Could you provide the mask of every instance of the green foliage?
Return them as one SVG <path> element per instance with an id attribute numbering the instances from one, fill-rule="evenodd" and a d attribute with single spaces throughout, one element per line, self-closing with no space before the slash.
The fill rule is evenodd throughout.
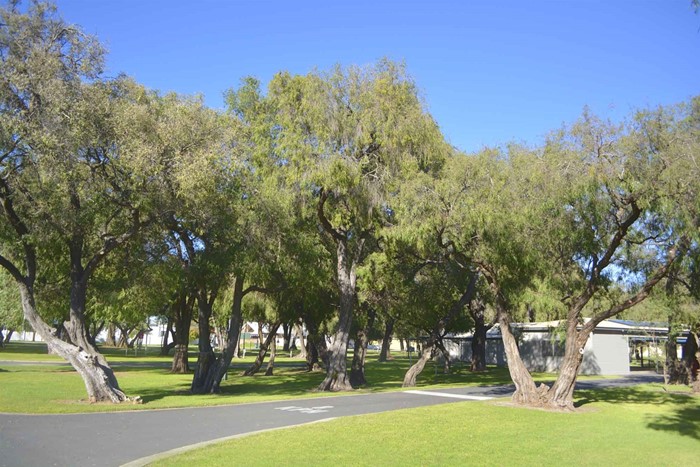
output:
<path id="1" fill-rule="evenodd" d="M 18 289 L 16 284 L 12 277 L 5 271 L 0 268 L 0 331 L 3 326 L 7 329 L 12 329 L 16 330 L 22 328 L 24 321 L 23 314 Z"/>

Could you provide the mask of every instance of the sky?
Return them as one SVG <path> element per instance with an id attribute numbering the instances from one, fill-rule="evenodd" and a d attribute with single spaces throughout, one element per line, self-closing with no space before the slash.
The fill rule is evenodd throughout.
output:
<path id="1" fill-rule="evenodd" d="M 678 103 L 700 93 L 700 14 L 695 14 L 689 0 L 551 0 L 373 1 L 117 0 L 55 0 L 62 18 L 99 38 L 108 49 L 107 76 L 125 73 L 153 90 L 203 95 L 208 106 L 223 109 L 223 92 L 239 85 L 243 76 L 255 76 L 265 85 L 278 71 L 304 74 L 314 69 L 327 70 L 336 65 L 369 65 L 384 57 L 404 62 L 428 108 L 450 143 L 467 152 L 511 142 L 538 145 L 546 134 L 578 119 L 585 105 L 600 116 L 617 122 L 637 109 Z"/>

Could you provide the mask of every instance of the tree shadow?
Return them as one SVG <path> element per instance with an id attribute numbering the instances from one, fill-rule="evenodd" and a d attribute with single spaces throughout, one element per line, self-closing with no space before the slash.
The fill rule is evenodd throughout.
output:
<path id="1" fill-rule="evenodd" d="M 675 408 L 672 414 L 664 415 L 648 416 L 647 425 L 650 429 L 661 431 L 667 431 L 676 432 L 684 436 L 687 436 L 700 441 L 700 407 L 683 407 Z"/>
<path id="2" fill-rule="evenodd" d="M 574 403 L 577 408 L 595 402 L 643 404 L 661 405 L 665 408 L 669 408 L 668 413 L 656 414 L 649 414 L 645 416 L 647 427 L 651 430 L 673 432 L 699 440 L 700 440 L 700 398 L 689 393 L 671 392 L 661 385 L 654 384 L 635 387 L 610 388 L 595 390 L 582 390 L 575 393 L 580 398 Z"/>

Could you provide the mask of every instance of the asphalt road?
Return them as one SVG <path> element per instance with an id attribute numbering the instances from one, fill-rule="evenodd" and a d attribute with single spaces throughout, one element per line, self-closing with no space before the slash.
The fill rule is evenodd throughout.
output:
<path id="1" fill-rule="evenodd" d="M 198 408 L 87 414 L 36 415 L 0 414 L 0 466 L 7 467 L 36 466 L 99 466 L 142 465 L 153 456 L 179 448 L 259 431 L 286 427 L 334 418 L 463 401 L 509 396 L 514 389 L 513 385 L 512 386 L 468 387 L 426 391 L 406 391 L 260 403 Z M 583 389 L 628 385 L 662 380 L 657 374 L 633 374 L 618 380 L 603 380 L 580 383 L 577 387 Z M 86 446 L 85 450 L 72 450 L 78 446 Z"/>

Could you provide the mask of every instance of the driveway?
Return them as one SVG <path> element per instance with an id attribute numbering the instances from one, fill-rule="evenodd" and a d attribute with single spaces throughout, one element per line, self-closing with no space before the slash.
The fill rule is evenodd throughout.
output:
<path id="1" fill-rule="evenodd" d="M 511 395 L 514 386 L 491 386 L 454 388 L 426 391 L 418 390 L 355 395 L 211 407 L 110 413 L 41 415 L 0 414 L 0 466 L 117 466 L 125 464 L 142 465 L 153 456 L 179 448 L 264 430 L 280 428 L 341 417 L 463 401 L 483 400 Z M 618 380 L 603 380 L 580 383 L 577 387 L 583 389 L 636 384 L 661 381 L 661 376 L 649 374 L 633 374 Z M 85 446 L 80 450 L 73 451 L 79 446 Z"/>

